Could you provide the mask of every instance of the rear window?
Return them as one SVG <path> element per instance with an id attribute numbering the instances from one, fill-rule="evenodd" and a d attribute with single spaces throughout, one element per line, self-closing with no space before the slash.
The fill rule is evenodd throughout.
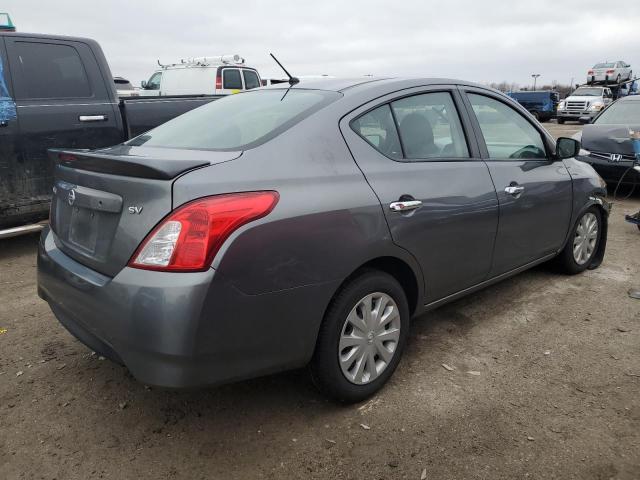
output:
<path id="1" fill-rule="evenodd" d="M 126 143 L 132 146 L 146 146 L 172 148 L 216 150 L 241 150 L 255 147 L 283 132 L 311 114 L 342 96 L 338 92 L 297 89 L 275 89 L 255 91 L 231 95 L 188 112 Z"/>
<path id="2" fill-rule="evenodd" d="M 240 70 L 236 69 L 223 69 L 223 89 L 233 89 L 242 90 L 242 82 L 240 74 Z"/>

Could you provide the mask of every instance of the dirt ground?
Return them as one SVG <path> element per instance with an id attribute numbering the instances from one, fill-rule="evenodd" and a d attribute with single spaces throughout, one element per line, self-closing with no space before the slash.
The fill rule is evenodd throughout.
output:
<path id="1" fill-rule="evenodd" d="M 93 355 L 58 324 L 45 303 L 36 296 L 36 235 L 3 241 L 0 250 L 0 479 L 257 479 L 261 478 L 420 479 L 640 479 L 640 301 L 628 298 L 627 289 L 640 286 L 640 230 L 623 221 L 623 214 L 640 210 L 640 194 L 629 200 L 615 203 L 610 221 L 609 248 L 602 268 L 574 277 L 559 276 L 542 266 L 414 320 L 409 347 L 390 384 L 367 403 L 344 407 L 326 401 L 315 392 L 304 372 L 293 372 L 207 390 L 180 392 L 146 388 L 131 377 L 125 369 Z M 571 135 L 580 126 L 549 124 L 554 134 Z"/>

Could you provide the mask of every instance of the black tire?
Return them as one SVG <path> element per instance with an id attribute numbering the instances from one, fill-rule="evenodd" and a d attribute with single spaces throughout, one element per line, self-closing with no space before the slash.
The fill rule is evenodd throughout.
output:
<path id="1" fill-rule="evenodd" d="M 565 123 L 565 119 L 563 118 L 558 117 L 557 119 L 557 123 L 559 124 L 563 124 Z"/>
<path id="2" fill-rule="evenodd" d="M 531 112 L 534 117 L 537 121 L 540 121 L 540 115 L 537 111 L 533 111 Z"/>
<path id="3" fill-rule="evenodd" d="M 410 317 L 408 302 L 404 290 L 395 278 L 379 270 L 366 270 L 352 279 L 334 296 L 328 308 L 319 332 L 315 351 L 309 367 L 313 383 L 324 395 L 344 403 L 352 403 L 364 400 L 378 391 L 392 375 L 400 360 L 409 335 Z M 378 377 L 369 383 L 361 385 L 350 382 L 343 373 L 338 358 L 340 337 L 347 317 L 351 311 L 365 296 L 379 291 L 390 296 L 397 305 L 400 316 L 400 329 L 399 338 L 391 360 Z"/>
<path id="4" fill-rule="evenodd" d="M 554 259 L 556 265 L 561 272 L 570 275 L 574 275 L 582 272 L 589 267 L 598 251 L 602 235 L 602 216 L 600 210 L 596 207 L 591 207 L 580 215 L 572 229 L 566 245 L 559 255 Z M 575 259 L 573 253 L 573 249 L 574 239 L 580 222 L 587 213 L 593 213 L 597 219 L 598 227 L 598 234 L 593 251 L 589 259 L 582 264 L 578 264 Z"/>

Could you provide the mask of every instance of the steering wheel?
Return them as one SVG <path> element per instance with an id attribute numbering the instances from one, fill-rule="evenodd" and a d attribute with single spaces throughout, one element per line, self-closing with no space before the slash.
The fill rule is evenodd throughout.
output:
<path id="1" fill-rule="evenodd" d="M 526 145 L 510 155 L 509 158 L 516 159 L 536 158 L 540 158 L 540 148 L 534 145 Z"/>

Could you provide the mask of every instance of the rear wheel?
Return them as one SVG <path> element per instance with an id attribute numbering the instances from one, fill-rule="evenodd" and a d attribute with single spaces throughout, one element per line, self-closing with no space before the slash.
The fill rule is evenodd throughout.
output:
<path id="1" fill-rule="evenodd" d="M 410 320 L 407 298 L 401 286 L 391 275 L 375 270 L 367 270 L 344 286 L 336 295 L 329 306 L 319 333 L 315 351 L 310 366 L 312 380 L 321 392 L 339 401 L 349 403 L 364 400 L 380 389 L 392 375 L 399 362 L 407 340 Z"/>
<path id="2" fill-rule="evenodd" d="M 602 232 L 602 217 L 599 209 L 595 207 L 591 207 L 580 216 L 574 227 L 570 238 L 562 251 L 556 259 L 558 265 L 564 273 L 571 274 L 577 274 L 587 269 L 591 263 L 598 249 Z"/>
<path id="3" fill-rule="evenodd" d="M 560 117 L 557 118 L 557 123 L 559 124 L 563 124 L 565 123 L 565 119 Z"/>
<path id="4" fill-rule="evenodd" d="M 619 84 L 621 83 L 621 76 L 622 75 L 618 74 L 616 79 L 616 83 Z"/>

